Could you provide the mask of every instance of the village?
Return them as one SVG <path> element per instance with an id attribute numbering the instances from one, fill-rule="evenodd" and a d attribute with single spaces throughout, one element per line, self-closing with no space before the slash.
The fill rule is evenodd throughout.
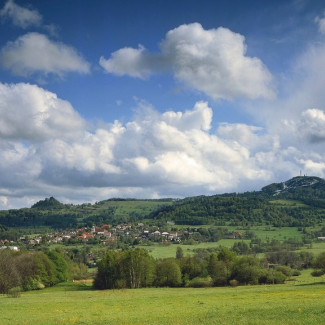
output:
<path id="1" fill-rule="evenodd" d="M 117 242 L 125 242 L 132 245 L 145 244 L 149 244 L 155 242 L 167 244 L 176 243 L 188 243 L 202 240 L 202 236 L 199 228 L 189 228 L 179 229 L 171 227 L 171 231 L 161 230 L 158 226 L 146 227 L 142 222 L 134 225 L 126 224 L 119 224 L 114 226 L 107 224 L 100 226 L 84 227 L 76 229 L 70 229 L 35 236 L 22 236 L 16 241 L 6 239 L 0 240 L 0 249 L 8 248 L 12 250 L 18 250 L 22 246 L 31 248 L 38 245 L 49 245 L 53 244 L 72 245 L 80 244 L 99 245 L 112 245 Z M 221 238 L 234 239 L 238 239 L 242 238 L 241 232 L 225 232 Z"/>

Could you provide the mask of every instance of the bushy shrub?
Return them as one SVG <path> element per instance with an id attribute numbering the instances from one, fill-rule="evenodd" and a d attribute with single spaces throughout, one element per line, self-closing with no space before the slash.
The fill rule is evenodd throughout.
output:
<path id="1" fill-rule="evenodd" d="M 315 270 L 310 274 L 314 277 L 319 277 L 325 274 L 325 271 L 323 270 Z"/>
<path id="2" fill-rule="evenodd" d="M 201 288 L 204 287 L 211 287 L 213 284 L 213 282 L 210 276 L 206 277 L 196 277 L 189 281 L 187 285 L 189 287 Z"/>
<path id="3" fill-rule="evenodd" d="M 24 281 L 23 290 L 26 291 L 35 290 L 39 290 L 45 288 L 45 285 L 41 282 L 39 278 L 29 278 Z"/>
<path id="4" fill-rule="evenodd" d="M 239 282 L 235 279 L 233 279 L 229 281 L 230 286 L 233 287 L 237 287 L 239 284 Z"/>
<path id="5" fill-rule="evenodd" d="M 10 298 L 19 298 L 21 295 L 22 288 L 17 286 L 18 287 L 14 287 L 8 290 L 7 296 Z"/>
<path id="6" fill-rule="evenodd" d="M 268 273 L 266 281 L 266 283 L 271 284 L 280 284 L 284 283 L 287 277 L 285 274 L 279 271 L 270 270 Z"/>
<path id="7" fill-rule="evenodd" d="M 290 277 L 292 275 L 293 271 L 290 267 L 286 266 L 277 266 L 275 269 L 275 270 L 280 272 L 284 274 L 285 276 Z"/>

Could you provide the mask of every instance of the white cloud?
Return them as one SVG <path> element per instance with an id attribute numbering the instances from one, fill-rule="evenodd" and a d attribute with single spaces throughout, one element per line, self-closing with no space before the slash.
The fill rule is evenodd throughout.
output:
<path id="1" fill-rule="evenodd" d="M 0 64 L 5 68 L 11 70 L 14 74 L 26 77 L 35 74 L 39 74 L 43 75 L 52 74 L 62 76 L 67 72 L 90 73 L 90 68 L 89 63 L 83 59 L 81 55 L 77 53 L 75 49 L 62 43 L 53 41 L 48 38 L 45 35 L 37 33 L 29 33 L 19 37 L 15 42 L 8 42 L 2 49 L 0 53 Z"/>
<path id="2" fill-rule="evenodd" d="M 319 31 L 321 34 L 325 34 L 325 12 L 324 12 L 322 17 L 317 16 L 315 19 L 315 21 L 318 25 Z"/>
<path id="3" fill-rule="evenodd" d="M 86 129 L 86 123 L 69 103 L 59 98 L 54 94 L 39 87 L 27 84 L 6 85 L 0 84 L 0 184 L 0 197 L 8 198 L 8 208 L 15 204 L 22 205 L 23 197 L 28 202 L 34 202 L 43 197 L 53 195 L 66 202 L 96 201 L 114 196 L 131 197 L 154 197 L 169 196 L 178 197 L 202 194 L 210 194 L 253 189 L 257 189 L 271 181 L 287 179 L 298 174 L 300 169 L 308 172 L 315 171 L 319 177 L 325 174 L 323 164 L 325 157 L 321 149 L 318 153 L 302 150 L 299 146 L 303 141 L 297 136 L 299 128 L 319 133 L 323 128 L 324 112 L 318 109 L 305 110 L 300 116 L 299 123 L 292 122 L 294 126 L 280 136 L 272 135 L 266 130 L 258 126 L 242 124 L 221 123 L 215 134 L 212 130 L 212 110 L 206 102 L 197 102 L 192 109 L 181 112 L 171 110 L 164 113 L 157 112 L 150 106 L 145 110 L 145 102 L 140 102 L 141 108 L 133 120 L 126 123 L 116 121 L 112 124 L 102 124 L 91 131 Z M 295 139 L 289 147 L 283 141 L 284 135 Z"/>
<path id="4" fill-rule="evenodd" d="M 222 123 L 218 128 L 218 134 L 222 137 L 232 141 L 238 142 L 246 147 L 256 147 L 262 142 L 265 144 L 262 139 L 264 138 L 259 134 L 264 128 L 238 123 L 239 124 Z"/>
<path id="5" fill-rule="evenodd" d="M 104 69 L 108 73 L 112 73 L 121 76 L 126 75 L 143 79 L 147 78 L 151 73 L 152 68 L 154 68 L 151 63 L 151 59 L 150 55 L 145 55 L 146 52 L 143 46 L 139 45 L 138 49 L 131 48 L 127 47 L 121 49 L 111 54 L 111 59 L 107 60 L 102 56 L 100 59 L 99 63 Z"/>
<path id="6" fill-rule="evenodd" d="M 206 102 L 197 102 L 192 109 L 182 112 L 169 111 L 161 114 L 150 108 L 146 113 L 125 124 L 118 122 L 108 125 L 104 125 L 90 132 L 86 130 L 85 123 L 69 103 L 60 99 L 54 94 L 36 86 L 26 84 L 8 85 L 0 84 L 1 99 L 0 106 L 0 150 L 1 154 L 0 165 L 0 196 L 8 197 L 8 206 L 14 202 L 21 202 L 19 197 L 43 197 L 46 193 L 74 201 L 77 197 L 77 193 L 82 193 L 82 197 L 88 201 L 104 199 L 106 195 L 149 197 L 153 196 L 182 196 L 200 193 L 208 194 L 236 188 L 244 180 L 260 180 L 268 179 L 270 175 L 245 146 L 219 137 L 210 133 L 212 111 Z M 78 135 L 73 136 L 68 129 L 79 130 Z"/>
<path id="7" fill-rule="evenodd" d="M 8 0 L 3 8 L 0 12 L 0 17 L 4 19 L 9 18 L 12 20 L 13 24 L 24 29 L 25 29 L 32 26 L 40 26 L 42 23 L 42 17 L 38 11 L 22 7 L 18 5 L 12 0 Z"/>
<path id="8" fill-rule="evenodd" d="M 137 49 L 131 48 L 124 48 L 112 53 L 110 59 L 100 58 L 100 64 L 106 72 L 118 75 L 127 75 L 140 78 L 145 78 L 154 73 L 164 71 L 172 71 L 176 79 L 182 82 L 189 87 L 201 91 L 214 99 L 223 98 L 246 97 L 252 99 L 261 97 L 266 98 L 274 98 L 274 93 L 272 86 L 272 75 L 259 58 L 246 56 L 245 38 L 241 35 L 221 27 L 217 29 L 204 30 L 198 22 L 186 25 L 182 25 L 168 32 L 160 45 L 161 53 L 150 53 L 141 46 Z"/>
<path id="9" fill-rule="evenodd" d="M 304 173 L 310 176 L 311 175 L 319 175 L 323 177 L 324 177 L 325 173 L 325 167 L 324 158 L 323 156 L 319 162 L 319 160 L 305 159 L 307 160 L 302 159 L 299 161 L 303 166 Z"/>
<path id="10" fill-rule="evenodd" d="M 201 129 L 207 131 L 211 128 L 212 114 L 213 116 L 212 109 L 208 107 L 208 103 L 204 102 L 197 102 L 194 107 L 193 110 L 187 111 L 184 113 L 180 112 L 168 111 L 162 115 L 162 119 L 169 124 L 174 126 L 181 130 L 192 129 Z"/>
<path id="11" fill-rule="evenodd" d="M 9 85 L 0 83 L 0 138 L 7 139 L 16 139 L 34 141 L 43 141 L 50 138 L 73 137 L 78 137 L 85 127 L 85 122 L 73 108 L 70 103 L 58 98 L 56 94 L 45 90 L 37 86 L 23 83 Z"/>
<path id="12" fill-rule="evenodd" d="M 298 126 L 298 133 L 299 133 L 305 136 L 312 142 L 325 142 L 325 112 L 319 109 L 313 108 L 314 109 L 309 109 L 303 112 L 302 115 L 301 122 Z"/>

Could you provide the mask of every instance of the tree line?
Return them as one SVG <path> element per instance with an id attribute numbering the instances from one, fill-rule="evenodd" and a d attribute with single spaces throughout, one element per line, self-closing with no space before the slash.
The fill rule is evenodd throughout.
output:
<path id="1" fill-rule="evenodd" d="M 252 256 L 239 256 L 234 252 L 226 248 L 222 248 L 217 252 L 203 255 L 187 256 L 183 256 L 180 246 L 178 248 L 176 257 L 156 260 L 152 258 L 146 250 L 139 248 L 122 251 L 108 251 L 103 258 L 98 264 L 98 271 L 94 281 L 94 288 L 102 289 L 138 288 L 155 286 L 158 287 L 197 287 L 218 286 L 235 285 L 242 284 L 283 283 L 293 272 L 291 268 L 283 266 L 268 267 L 269 265 Z"/>

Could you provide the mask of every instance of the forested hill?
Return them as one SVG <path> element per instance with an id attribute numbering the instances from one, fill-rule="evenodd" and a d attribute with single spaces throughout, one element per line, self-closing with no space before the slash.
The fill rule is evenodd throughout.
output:
<path id="1" fill-rule="evenodd" d="M 308 226 L 320 223 L 325 219 L 325 182 L 322 178 L 302 176 L 304 177 L 295 177 L 283 183 L 275 183 L 265 187 L 261 191 L 253 192 L 248 192 L 240 194 L 232 193 L 222 195 L 193 197 L 178 201 L 174 205 L 162 208 L 152 213 L 150 217 L 154 219 L 167 220 L 172 220 L 177 224 L 190 224 L 194 225 L 207 224 L 215 224 L 219 225 L 230 224 L 236 225 L 255 224 L 268 224 L 276 226 Z"/>
<path id="2" fill-rule="evenodd" d="M 80 205 L 64 204 L 52 197 L 37 202 L 30 208 L 0 211 L 0 227 L 26 227 L 45 226 L 62 229 L 86 225 L 109 223 L 114 224 L 126 222 L 139 222 L 150 219 L 153 224 L 164 225 L 168 221 L 172 221 L 177 224 L 190 225 L 201 225 L 205 224 L 218 225 L 228 225 L 267 224 L 277 226 L 309 226 L 319 224 L 325 219 L 325 182 L 322 178 L 302 176 L 304 177 L 295 177 L 283 183 L 276 183 L 263 187 L 260 191 L 240 193 L 231 193 L 219 195 L 191 197 L 180 200 L 171 199 L 151 200 L 121 199 L 110 199 L 92 204 L 88 203 Z"/>

